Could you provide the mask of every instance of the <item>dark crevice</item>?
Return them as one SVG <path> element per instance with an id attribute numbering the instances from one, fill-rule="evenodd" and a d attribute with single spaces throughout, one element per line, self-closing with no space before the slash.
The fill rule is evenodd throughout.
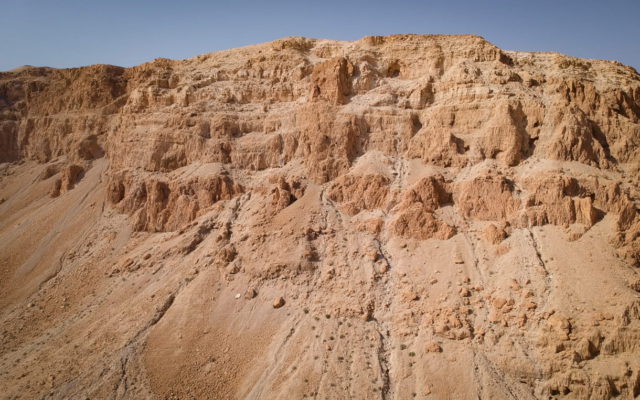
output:
<path id="1" fill-rule="evenodd" d="M 606 159 L 614 164 L 618 163 L 617 159 L 611 154 L 610 147 L 605 135 L 598 124 L 590 119 L 589 122 L 591 129 L 593 138 L 599 143 L 604 150 Z"/>
<path id="2" fill-rule="evenodd" d="M 423 125 L 421 121 L 420 120 L 419 115 L 415 114 L 412 114 L 411 116 L 412 136 L 422 129 Z"/>

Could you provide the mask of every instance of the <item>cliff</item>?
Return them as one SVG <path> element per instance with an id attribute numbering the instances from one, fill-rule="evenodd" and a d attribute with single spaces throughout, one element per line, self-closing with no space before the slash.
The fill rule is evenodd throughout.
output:
<path id="1" fill-rule="evenodd" d="M 364 399 L 447 398 L 635 398 L 640 392 L 640 74 L 617 62 L 579 59 L 558 54 L 504 51 L 477 36 L 395 35 L 342 42 L 294 37 L 177 61 L 162 59 L 131 68 L 100 65 L 62 70 L 29 67 L 0 74 L 0 388 L 7 397 L 98 398 L 360 398 Z"/>

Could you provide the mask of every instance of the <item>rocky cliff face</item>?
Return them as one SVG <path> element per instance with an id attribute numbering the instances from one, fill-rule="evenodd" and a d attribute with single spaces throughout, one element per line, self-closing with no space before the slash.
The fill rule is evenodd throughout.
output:
<path id="1" fill-rule="evenodd" d="M 99 66 L 62 70 L 29 67 L 0 74 L 0 289 L 0 387 L 8 398 L 49 396 L 55 398 L 364 398 L 370 399 L 441 398 L 634 398 L 640 391 L 640 76 L 633 69 L 614 62 L 578 59 L 557 54 L 503 51 L 477 36 L 429 36 L 399 35 L 346 42 L 293 38 L 176 61 L 161 59 L 133 68 Z"/>

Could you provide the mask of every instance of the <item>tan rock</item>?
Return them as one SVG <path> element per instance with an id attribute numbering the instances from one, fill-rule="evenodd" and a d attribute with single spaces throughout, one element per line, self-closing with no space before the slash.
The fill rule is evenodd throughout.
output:
<path id="1" fill-rule="evenodd" d="M 317 100 L 321 99 L 336 104 L 342 104 L 347 102 L 347 96 L 350 94 L 349 65 L 348 61 L 343 57 L 337 57 L 318 64 L 314 66 L 311 79 L 312 83 L 311 100 Z"/>
<path id="2" fill-rule="evenodd" d="M 403 297 L 408 301 L 415 301 L 420 299 L 420 297 L 417 292 L 416 292 L 412 290 L 407 290 L 403 293 Z"/>
<path id="3" fill-rule="evenodd" d="M 442 352 L 442 348 L 438 343 L 432 342 L 430 343 L 428 343 L 425 347 L 425 349 L 427 352 L 436 353 Z"/>
<path id="4" fill-rule="evenodd" d="M 282 307 L 285 305 L 285 301 L 284 298 L 280 297 L 276 297 L 273 301 L 272 304 L 273 308 L 277 309 Z"/>
<path id="5" fill-rule="evenodd" d="M 257 292 L 256 289 L 252 288 L 248 288 L 245 292 L 244 297 L 249 300 L 254 298 L 257 296 Z"/>
<path id="6" fill-rule="evenodd" d="M 432 213 L 426 211 L 421 205 L 415 204 L 400 213 L 392 223 L 390 229 L 393 234 L 399 236 L 424 240 L 432 238 L 443 240 L 453 237 L 456 233 L 456 228 L 446 223 L 441 221 Z"/>
<path id="7" fill-rule="evenodd" d="M 513 195 L 513 189 L 512 184 L 505 177 L 497 177 L 489 175 L 475 178 L 471 181 L 460 183 L 454 193 L 454 201 L 458 206 L 463 214 L 467 217 L 480 220 L 508 220 L 514 217 L 520 208 L 521 204 L 520 200 Z"/>
<path id="8" fill-rule="evenodd" d="M 335 202 L 342 203 L 342 208 L 348 215 L 354 215 L 358 213 L 362 210 L 370 210 L 378 208 L 382 208 L 386 204 L 389 191 L 389 180 L 383 176 L 377 175 L 356 176 L 346 175 L 335 179 L 331 184 L 328 190 L 328 197 Z"/>
<path id="9" fill-rule="evenodd" d="M 486 241 L 493 244 L 498 244 L 504 240 L 508 236 L 504 230 L 497 227 L 493 224 L 490 224 L 483 232 L 483 236 Z"/>

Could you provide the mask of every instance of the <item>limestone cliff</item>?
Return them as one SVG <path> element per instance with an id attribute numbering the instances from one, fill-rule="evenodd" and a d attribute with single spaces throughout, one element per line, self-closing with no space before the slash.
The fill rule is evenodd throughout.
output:
<path id="1" fill-rule="evenodd" d="M 100 398 L 360 398 L 364 399 L 449 398 L 635 398 L 640 392 L 640 74 L 617 62 L 579 59 L 558 54 L 504 51 L 477 36 L 395 35 L 342 42 L 294 37 L 177 61 L 162 59 L 131 68 L 101 65 L 63 70 L 28 67 L 0 74 L 0 335 L 0 388 L 7 397 Z"/>

